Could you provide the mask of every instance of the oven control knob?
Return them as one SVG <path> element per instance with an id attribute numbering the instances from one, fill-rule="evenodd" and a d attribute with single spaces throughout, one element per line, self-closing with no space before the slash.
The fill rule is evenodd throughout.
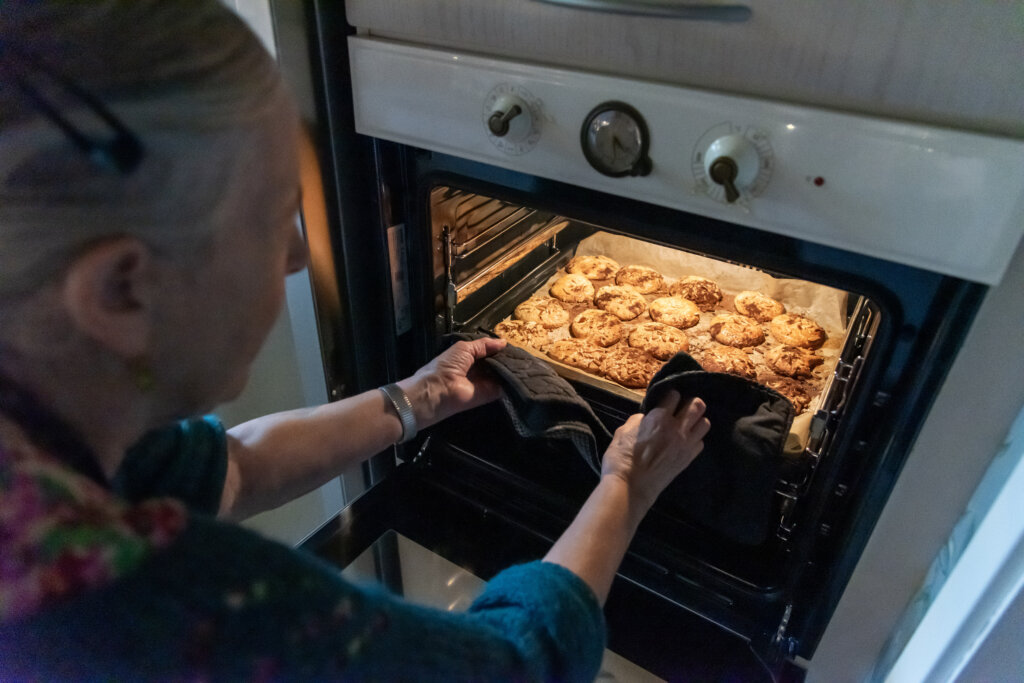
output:
<path id="1" fill-rule="evenodd" d="M 735 183 L 738 175 L 738 167 L 736 162 L 731 157 L 725 156 L 719 156 L 711 164 L 708 170 L 710 178 L 716 183 L 724 187 L 727 202 L 733 203 L 738 199 L 740 195 Z"/>
<path id="2" fill-rule="evenodd" d="M 751 188 L 757 178 L 761 164 L 757 148 L 741 134 L 733 134 L 714 140 L 708 148 L 704 156 L 706 172 L 711 181 L 724 188 L 725 198 L 728 203 L 734 203 L 740 196 L 741 191 Z"/>
<path id="3" fill-rule="evenodd" d="M 495 146 L 505 153 L 515 155 L 523 154 L 533 148 L 540 137 L 540 104 L 530 93 L 520 86 L 508 84 L 502 84 L 495 88 L 489 95 L 484 104 L 483 119 L 486 134 Z"/>
<path id="4" fill-rule="evenodd" d="M 719 201 L 746 206 L 749 199 L 762 193 L 770 178 L 773 165 L 773 155 L 766 132 L 755 128 L 742 129 L 732 124 L 726 123 L 707 131 L 694 148 L 693 157 L 693 167 L 698 190 Z"/>
<path id="5" fill-rule="evenodd" d="M 498 137 L 503 137 L 507 135 L 511 128 L 511 124 L 516 117 L 527 116 L 524 103 L 516 97 L 505 97 L 502 102 L 498 102 L 499 108 L 493 111 L 488 119 L 488 127 L 491 133 Z"/>

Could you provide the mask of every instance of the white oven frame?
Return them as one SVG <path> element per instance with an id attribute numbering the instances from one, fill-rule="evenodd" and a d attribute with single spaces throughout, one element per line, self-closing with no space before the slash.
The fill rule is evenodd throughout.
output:
<path id="1" fill-rule="evenodd" d="M 976 457 L 965 463 L 942 457 L 942 468 L 949 464 L 950 480 L 926 493 L 915 490 L 923 478 L 910 474 L 901 477 L 815 656 L 807 680 L 844 680 L 854 671 L 869 672 L 883 640 L 918 584 L 907 585 L 906 576 L 912 572 L 916 581 L 955 521 L 957 499 L 965 500 L 1011 420 L 999 419 L 1007 409 L 1015 415 L 1024 399 L 1007 378 L 977 371 L 992 355 L 981 351 L 976 338 L 987 333 L 1006 340 L 1014 327 L 999 317 L 998 309 L 1018 311 L 1020 295 L 999 283 L 1018 280 L 1021 257 L 1010 263 L 1024 228 L 1024 141 L 887 121 L 644 83 L 643 87 L 685 109 L 691 101 L 698 102 L 694 138 L 728 115 L 707 120 L 707 111 L 736 106 L 753 118 L 742 122 L 785 135 L 794 119 L 805 132 L 810 122 L 829 123 L 798 145 L 772 145 L 777 153 L 807 154 L 810 161 L 776 185 L 775 169 L 767 192 L 744 207 L 727 206 L 697 192 L 687 165 L 693 140 L 674 141 L 682 166 L 673 167 L 669 156 L 668 187 L 641 189 L 647 178 L 608 179 L 591 170 L 582 158 L 575 132 L 580 113 L 594 102 L 553 106 L 552 120 L 565 128 L 554 140 L 548 156 L 532 152 L 511 157 L 486 138 L 482 95 L 503 79 L 513 78 L 524 87 L 537 87 L 529 78 L 540 72 L 555 89 L 567 90 L 569 83 L 586 82 L 605 99 L 625 99 L 620 87 L 635 95 L 637 81 L 506 62 L 442 49 L 432 49 L 355 36 L 351 39 L 357 130 L 365 134 L 543 176 L 817 242 L 903 262 L 993 286 L 988 299 L 905 467 L 933 466 L 935 452 L 957 457 L 949 448 L 949 402 L 961 404 L 956 386 L 971 385 L 971 394 L 1006 400 L 994 412 L 988 402 L 973 406 L 973 421 L 994 418 L 967 446 Z M 819 174 L 822 138 L 840 130 L 847 155 L 823 159 L 843 166 L 839 176 L 820 170 L 828 188 L 839 186 L 843 201 L 821 201 L 806 181 Z M 963 207 L 982 218 L 980 232 L 970 229 L 971 239 L 960 239 L 962 212 L 922 213 L 944 188 L 957 188 Z M 904 195 L 889 203 L 872 173 L 879 163 L 909 179 Z M 793 215 L 782 199 L 769 197 L 774 188 L 807 200 L 810 215 L 800 217 L 799 230 L 785 224 Z M 438 68 L 458 75 L 433 86 L 439 101 L 421 97 L 429 71 Z M 364 47 L 397 56 L 397 69 L 359 58 Z M 974 181 L 981 176 L 1011 181 L 993 196 Z M 856 235 L 866 215 L 887 229 Z M 937 513 L 918 516 L 902 498 L 910 490 L 914 506 Z M 481 67 L 479 80 L 461 76 L 465 65 Z M 923 538 L 905 539 L 908 527 L 924 531 Z M 417 60 L 430 65 L 426 73 L 412 66 Z M 948 163 L 931 165 L 936 153 Z M 380 87 L 396 98 L 379 97 Z M 369 95 L 360 89 L 367 83 L 374 89 Z"/>

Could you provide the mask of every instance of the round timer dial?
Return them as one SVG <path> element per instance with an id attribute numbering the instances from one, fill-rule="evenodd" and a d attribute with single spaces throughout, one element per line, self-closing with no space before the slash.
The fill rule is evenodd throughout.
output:
<path id="1" fill-rule="evenodd" d="M 587 115 L 581 130 L 581 144 L 584 155 L 593 168 L 602 174 L 613 177 L 634 176 L 643 176 L 651 173 L 652 165 L 649 155 L 650 136 L 644 119 L 636 109 L 622 102 L 606 102 L 597 106 Z"/>

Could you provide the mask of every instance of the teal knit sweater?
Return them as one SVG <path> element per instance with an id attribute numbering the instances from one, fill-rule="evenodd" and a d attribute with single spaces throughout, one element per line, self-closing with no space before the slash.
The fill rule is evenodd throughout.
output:
<path id="1" fill-rule="evenodd" d="M 558 564 L 534 562 L 510 568 L 494 578 L 466 613 L 450 613 L 413 605 L 378 589 L 357 588 L 340 577 L 336 568 L 302 552 L 277 544 L 241 527 L 213 519 L 227 462 L 223 427 L 214 419 L 186 422 L 148 438 L 131 452 L 115 482 L 115 493 L 102 492 L 44 455 L 0 446 L 0 508 L 17 512 L 0 517 L 0 572 L 0 680 L 131 680 L 588 681 L 598 673 L 606 635 L 601 610 L 588 586 Z M 186 503 L 178 519 L 168 497 Z"/>

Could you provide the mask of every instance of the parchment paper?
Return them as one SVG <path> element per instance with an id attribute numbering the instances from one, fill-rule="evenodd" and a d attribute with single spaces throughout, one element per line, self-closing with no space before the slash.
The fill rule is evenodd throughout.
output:
<path id="1" fill-rule="evenodd" d="M 825 329 L 829 339 L 815 352 L 826 361 L 814 370 L 813 378 L 800 381 L 812 397 L 810 404 L 798 417 L 786 451 L 792 454 L 801 453 L 806 444 L 811 415 L 820 405 L 822 390 L 833 372 L 846 335 L 847 292 L 803 280 L 778 278 L 754 268 L 729 263 L 615 234 L 600 232 L 580 241 L 575 255 L 603 255 L 614 259 L 621 265 L 644 265 L 658 270 L 665 278 L 666 290 L 644 296 L 649 301 L 669 294 L 668 287 L 674 282 L 693 275 L 716 281 L 723 293 L 723 299 L 714 311 L 702 312 L 700 323 L 685 330 L 690 340 L 689 352 L 699 360 L 703 349 L 717 344 L 710 336 L 708 329 L 716 315 L 736 312 L 733 303 L 736 295 L 745 290 L 759 291 L 783 303 L 788 312 L 809 317 Z M 529 351 L 553 364 L 561 374 L 590 383 L 617 394 L 641 400 L 645 392 L 623 387 L 616 383 L 555 361 L 539 351 L 526 347 Z M 764 364 L 763 353 L 779 344 L 771 337 L 769 323 L 762 323 L 766 341 L 763 345 L 746 349 L 758 369 L 758 381 L 763 383 L 778 376 Z M 548 297 L 551 285 L 566 273 L 561 268 L 531 296 Z M 569 325 L 551 331 L 551 341 L 570 337 Z M 593 306 L 564 304 L 572 317 Z M 623 323 L 630 329 L 651 319 L 646 312 L 634 320 Z M 593 281 L 595 289 L 615 283 L 611 280 Z"/>

